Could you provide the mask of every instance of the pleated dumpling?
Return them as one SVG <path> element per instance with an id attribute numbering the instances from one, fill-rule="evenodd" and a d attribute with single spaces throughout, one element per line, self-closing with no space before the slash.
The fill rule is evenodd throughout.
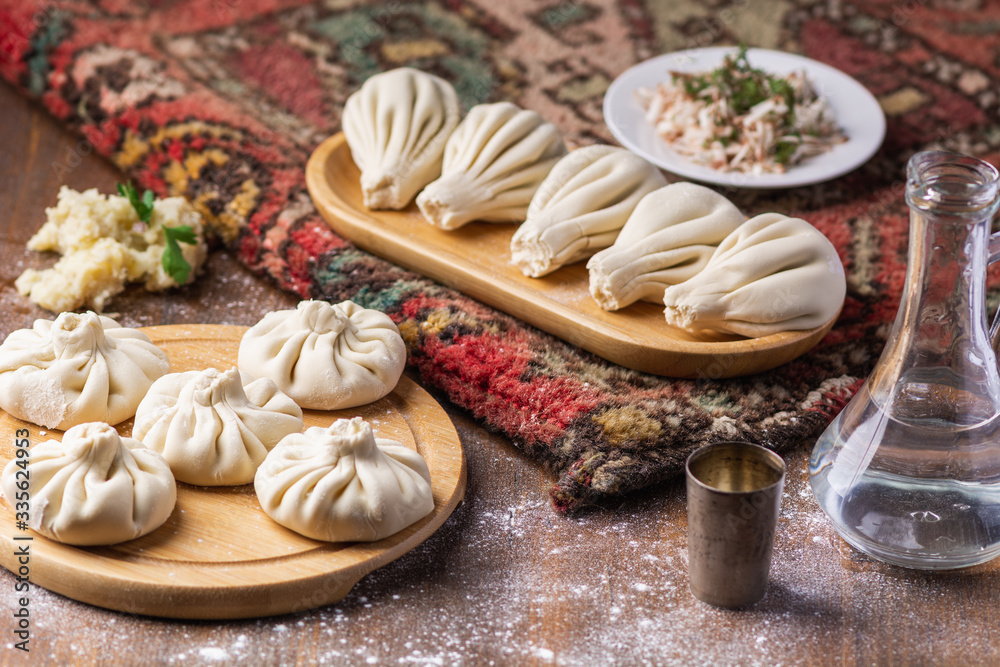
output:
<path id="1" fill-rule="evenodd" d="M 396 326 L 390 318 L 380 311 L 364 308 L 349 300 L 334 305 L 318 299 L 299 302 L 296 309 L 271 312 L 244 334 L 238 350 L 238 368 L 253 377 L 269 378 L 302 408 L 326 410 L 349 408 L 373 402 L 391 392 L 401 376 L 406 360 L 405 344 Z"/>
<path id="2" fill-rule="evenodd" d="M 288 436 L 272 450 L 258 470 L 253 484 L 262 509 L 276 522 L 307 537 L 325 541 L 372 541 L 382 539 L 398 532 L 429 514 L 434 507 L 429 469 L 420 454 L 392 440 L 376 439 L 370 425 L 361 418 L 339 419 L 328 428 L 312 427 L 303 433 Z"/>
<path id="3" fill-rule="evenodd" d="M 224 372 L 209 367 L 205 370 L 169 374 L 155 381 L 137 409 L 133 433 L 145 446 L 163 454 L 177 480 L 191 484 L 207 486 L 242 485 L 252 482 L 257 469 L 271 449 L 286 435 L 300 431 L 303 425 L 302 410 L 268 378 L 253 379 L 234 368 Z"/>
<path id="4" fill-rule="evenodd" d="M 361 184 L 365 206 L 372 209 L 401 209 L 407 206 L 419 190 L 439 176 L 446 142 L 460 120 L 460 106 L 458 96 L 450 83 L 436 76 L 415 69 L 403 67 L 372 76 L 346 102 L 342 120 L 343 131 L 355 162 L 361 172 Z"/>
<path id="5" fill-rule="evenodd" d="M 750 337 L 760 337 L 783 331 L 809 329 L 820 326 L 836 316 L 843 304 L 846 292 L 845 272 L 835 247 L 823 234 L 805 220 L 767 212 L 750 219 L 721 243 L 702 271 L 686 282 L 667 288 L 664 293 L 665 315 L 669 323 L 689 330 L 734 333 Z"/>
<path id="6" fill-rule="evenodd" d="M 0 346 L 0 407 L 15 417 L 49 428 L 64 430 L 78 424 L 95 421 L 116 424 L 133 416 L 138 405 L 153 381 L 169 371 L 169 362 L 165 353 L 140 331 L 120 326 L 115 320 L 89 312 L 82 314 L 65 312 L 53 320 L 36 319 L 32 328 L 13 331 Z"/>
<path id="7" fill-rule="evenodd" d="M 417 197 L 417 204 L 426 219 L 442 229 L 455 229 L 475 220 L 506 223 L 523 221 L 536 190 L 566 149 L 558 129 L 534 111 L 526 110 L 507 102 L 478 105 L 472 108 L 449 139 L 445 151 L 441 177 L 428 185 Z"/>
<path id="8" fill-rule="evenodd" d="M 26 471 L 18 465 L 18 459 L 10 461 L 2 472 L 2 488 L 8 502 L 13 506 L 25 479 L 30 481 L 28 523 L 33 530 L 56 541 L 81 546 L 117 544 L 150 533 L 165 522 L 173 510 L 176 500 L 176 484 L 166 461 L 157 453 L 144 447 L 134 438 L 121 438 L 113 427 L 104 423 L 86 423 L 72 427 L 63 434 L 62 441 L 48 440 L 32 446 Z"/>
<path id="9" fill-rule="evenodd" d="M 625 224 L 613 245 L 595 254 L 588 262 L 590 292 L 602 309 L 616 310 L 639 300 L 660 302 L 665 287 L 688 280 L 704 267 L 720 242 L 746 220 L 739 209 L 726 198 L 710 189 L 696 184 L 680 182 L 657 189 L 643 197 Z"/>
<path id="10" fill-rule="evenodd" d="M 582 260 L 613 244 L 625 223 L 641 199 L 647 194 L 667 184 L 659 170 L 647 161 L 625 149 L 604 145 L 592 145 L 573 151 L 558 161 L 541 184 L 530 202 L 525 222 L 517 229 L 511 241 L 512 262 L 528 277 L 541 277 L 567 264 Z"/>

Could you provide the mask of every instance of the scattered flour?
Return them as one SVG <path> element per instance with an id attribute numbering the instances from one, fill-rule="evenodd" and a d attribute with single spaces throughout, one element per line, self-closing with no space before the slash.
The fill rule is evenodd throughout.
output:
<path id="1" fill-rule="evenodd" d="M 122 614 L 84 605 L 34 586 L 31 591 L 33 653 L 55 664 L 129 660 L 137 664 L 284 665 L 370 664 L 416 666 L 552 664 L 567 667 L 599 665 L 793 665 L 811 658 L 839 663 L 908 662 L 906 656 L 932 655 L 942 662 L 962 663 L 971 655 L 987 664 L 1000 664 L 1000 645 L 995 640 L 994 613 L 969 613 L 970 604 L 1000 604 L 1000 586 L 993 572 L 935 577 L 903 574 L 855 554 L 842 544 L 811 497 L 805 477 L 806 450 L 788 456 L 789 469 L 768 594 L 759 605 L 739 612 L 700 604 L 688 591 L 683 486 L 669 485 L 609 508 L 569 519 L 555 515 L 545 494 L 553 479 L 503 440 L 478 427 L 463 413 L 451 410 L 463 439 L 470 475 L 465 501 L 439 531 L 411 552 L 368 575 L 339 603 L 285 617 L 219 622 L 182 622 Z M 0 615 L 9 618 L 17 603 L 13 574 L 0 570 Z M 251 281 L 243 306 L 233 303 L 234 323 L 253 324 L 258 316 Z M 907 630 L 883 645 L 889 623 Z M 193 303 L 189 321 L 213 321 Z"/>
<path id="2" fill-rule="evenodd" d="M 220 661 L 229 659 L 230 657 L 229 653 L 224 649 L 215 647 L 203 647 L 198 650 L 198 655 L 202 660 L 215 661 Z"/>

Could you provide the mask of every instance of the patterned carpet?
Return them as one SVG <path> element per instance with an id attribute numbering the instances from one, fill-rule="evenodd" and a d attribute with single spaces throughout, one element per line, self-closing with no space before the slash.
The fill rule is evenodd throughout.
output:
<path id="1" fill-rule="evenodd" d="M 690 450 L 710 441 L 740 437 L 781 450 L 810 441 L 852 396 L 878 356 L 899 300 L 906 262 L 907 214 L 902 200 L 903 166 L 912 152 L 935 145 L 996 161 L 1000 144 L 1000 5 L 972 0 L 927 0 L 816 2 L 809 0 L 545 0 L 405 2 L 238 0 L 0 0 L 0 75 L 45 107 L 142 186 L 191 199 L 248 266 L 303 297 L 352 300 L 387 311 L 399 325 L 423 382 L 437 387 L 487 425 L 508 435 L 558 477 L 551 493 L 555 508 L 568 513 L 679 474 Z M 888 116 L 888 136 L 880 152 L 863 168 L 830 183 L 774 193 L 723 191 L 748 214 L 774 210 L 807 218 L 834 242 L 848 271 L 848 297 L 839 323 L 814 351 L 772 372 L 735 380 L 671 380 L 627 370 L 590 355 L 450 290 L 367 254 L 332 233 L 314 210 L 304 186 L 304 164 L 315 145 L 338 129 L 344 101 L 371 74 L 406 63 L 435 73 L 454 83 L 466 107 L 481 101 L 509 100 L 538 111 L 561 128 L 570 147 L 612 140 L 600 116 L 603 94 L 612 79 L 636 61 L 678 49 L 740 42 L 805 54 L 854 76 L 878 97 Z"/>

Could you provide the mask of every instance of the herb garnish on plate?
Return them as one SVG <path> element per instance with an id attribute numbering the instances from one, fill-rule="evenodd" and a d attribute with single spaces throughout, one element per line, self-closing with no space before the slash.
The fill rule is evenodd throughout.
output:
<path id="1" fill-rule="evenodd" d="M 184 256 L 178 242 L 194 245 L 198 244 L 197 237 L 191 226 L 181 225 L 174 227 L 170 227 L 163 225 L 163 229 L 166 243 L 161 260 L 164 271 L 179 285 L 185 284 L 190 275 L 191 266 Z M 129 182 L 125 184 L 117 184 L 118 192 L 130 202 L 142 222 L 149 224 L 151 219 L 155 197 L 154 193 L 150 190 L 145 190 L 141 198 L 132 184 Z"/>
<path id="2" fill-rule="evenodd" d="M 657 131 L 678 152 L 714 169 L 755 173 L 780 172 L 810 156 L 823 152 L 846 139 L 835 122 L 826 101 L 819 97 L 801 71 L 779 76 L 752 66 L 748 60 L 746 46 L 741 46 L 736 53 L 726 55 L 721 65 L 710 71 L 697 73 L 670 71 L 669 80 L 651 89 L 639 89 L 637 93 Z"/>

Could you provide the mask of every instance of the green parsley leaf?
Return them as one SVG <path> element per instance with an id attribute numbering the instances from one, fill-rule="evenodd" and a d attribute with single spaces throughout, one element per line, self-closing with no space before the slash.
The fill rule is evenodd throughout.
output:
<path id="1" fill-rule="evenodd" d="M 154 193 L 150 190 L 145 190 L 142 198 L 142 202 L 146 211 L 147 211 L 147 216 L 151 214 L 153 207 L 154 197 Z"/>
<path id="2" fill-rule="evenodd" d="M 787 140 L 778 142 L 774 149 L 774 157 L 776 161 L 782 164 L 787 164 L 790 159 L 794 156 L 799 146 L 800 142 Z"/>
<path id="3" fill-rule="evenodd" d="M 125 184 L 117 183 L 117 189 L 120 195 L 127 198 L 142 222 L 149 223 L 150 221 L 153 209 L 154 194 L 151 190 L 146 190 L 141 199 L 131 182 Z"/>
<path id="4" fill-rule="evenodd" d="M 191 271 L 191 266 L 182 254 L 179 242 L 193 245 L 197 244 L 197 237 L 190 226 L 183 225 L 175 227 L 163 227 L 166 241 L 166 246 L 162 256 L 161 263 L 166 273 L 171 276 L 178 285 L 183 285 L 187 281 Z"/>
<path id="5" fill-rule="evenodd" d="M 196 245 L 198 241 L 197 236 L 189 225 L 174 227 L 163 226 L 166 244 L 161 259 L 161 264 L 165 272 L 179 285 L 185 284 L 191 274 L 191 266 L 184 256 L 178 243 Z M 117 183 L 117 189 L 120 195 L 128 199 L 141 221 L 149 225 L 154 207 L 155 195 L 151 190 L 145 190 L 141 198 L 132 184 L 129 182 L 125 184 Z"/>

